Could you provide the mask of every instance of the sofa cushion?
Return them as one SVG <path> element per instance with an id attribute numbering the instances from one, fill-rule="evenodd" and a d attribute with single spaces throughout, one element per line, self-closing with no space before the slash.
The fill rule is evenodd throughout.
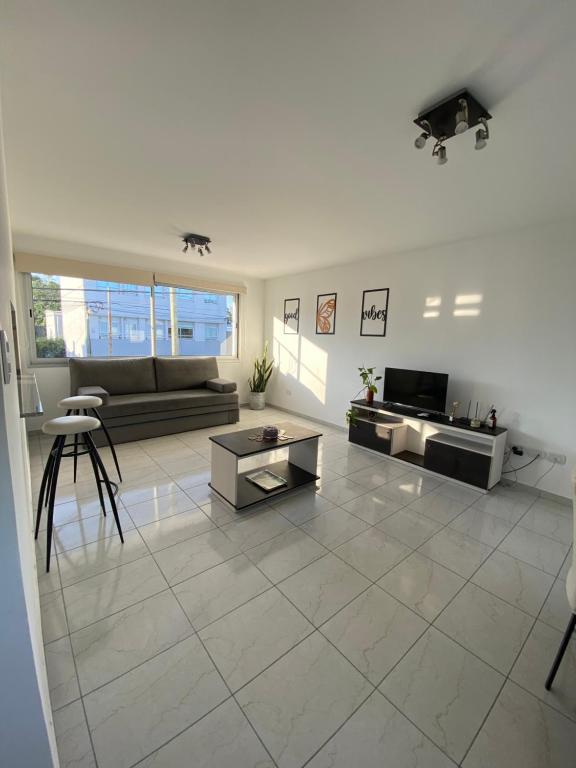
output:
<path id="1" fill-rule="evenodd" d="M 154 361 L 153 357 L 132 358 L 70 358 L 69 363 L 71 386 L 71 394 L 76 395 L 79 387 L 96 386 L 102 387 L 111 395 L 154 392 L 156 388 Z"/>
<path id="2" fill-rule="evenodd" d="M 102 407 L 99 411 L 104 419 L 111 417 L 126 416 L 159 412 L 173 412 L 181 409 L 200 408 L 207 406 L 217 406 L 225 410 L 232 408 L 238 408 L 238 397 L 236 393 L 219 393 L 203 388 L 194 389 L 129 395 L 122 395 L 110 396 L 106 407 Z"/>
<path id="3" fill-rule="evenodd" d="M 217 362 L 215 357 L 159 357 L 155 358 L 157 386 L 158 392 L 165 392 L 190 389 L 200 387 L 205 387 L 207 380 L 217 378 L 218 374 Z"/>
<path id="4" fill-rule="evenodd" d="M 237 388 L 236 382 L 223 378 L 216 378 L 207 380 L 206 387 L 211 390 L 218 392 L 225 393 L 235 392 Z"/>

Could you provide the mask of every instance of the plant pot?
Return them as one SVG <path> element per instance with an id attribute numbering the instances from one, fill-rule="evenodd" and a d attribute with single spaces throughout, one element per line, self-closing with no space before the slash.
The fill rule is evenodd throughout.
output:
<path id="1" fill-rule="evenodd" d="M 265 392 L 249 392 L 249 407 L 253 410 L 263 410 L 265 407 Z"/>
<path id="2" fill-rule="evenodd" d="M 374 392 L 371 390 L 367 389 L 365 398 L 368 405 L 372 405 L 373 404 L 374 396 Z"/>

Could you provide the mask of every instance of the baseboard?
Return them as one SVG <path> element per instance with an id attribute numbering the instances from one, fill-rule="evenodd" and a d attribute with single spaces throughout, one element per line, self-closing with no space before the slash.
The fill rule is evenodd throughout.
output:
<path id="1" fill-rule="evenodd" d="M 319 424 L 342 432 L 347 434 L 347 428 L 342 426 L 310 416 L 306 414 L 279 406 L 272 403 L 267 403 L 267 405 L 278 410 L 298 417 L 299 418 L 304 418 Z"/>

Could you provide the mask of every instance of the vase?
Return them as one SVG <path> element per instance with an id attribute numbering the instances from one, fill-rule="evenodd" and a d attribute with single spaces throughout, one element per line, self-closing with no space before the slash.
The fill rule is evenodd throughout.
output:
<path id="1" fill-rule="evenodd" d="M 368 405 L 372 405 L 373 403 L 374 397 L 374 393 L 371 389 L 367 389 L 366 394 L 366 398 L 365 398 Z"/>
<path id="2" fill-rule="evenodd" d="M 249 392 L 249 407 L 253 410 L 263 410 L 265 407 L 265 392 Z"/>

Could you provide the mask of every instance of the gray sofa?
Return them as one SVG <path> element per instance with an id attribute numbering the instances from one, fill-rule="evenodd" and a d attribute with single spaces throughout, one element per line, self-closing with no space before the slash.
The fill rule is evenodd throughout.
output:
<path id="1" fill-rule="evenodd" d="M 236 383 L 219 377 L 217 361 L 215 357 L 145 357 L 141 358 L 71 358 L 69 362 L 71 395 L 84 395 L 93 394 L 101 397 L 103 404 L 99 410 L 114 443 L 122 443 L 206 427 L 238 422 L 239 410 Z M 93 437 L 97 445 L 106 444 L 102 431 L 98 430 Z"/>

